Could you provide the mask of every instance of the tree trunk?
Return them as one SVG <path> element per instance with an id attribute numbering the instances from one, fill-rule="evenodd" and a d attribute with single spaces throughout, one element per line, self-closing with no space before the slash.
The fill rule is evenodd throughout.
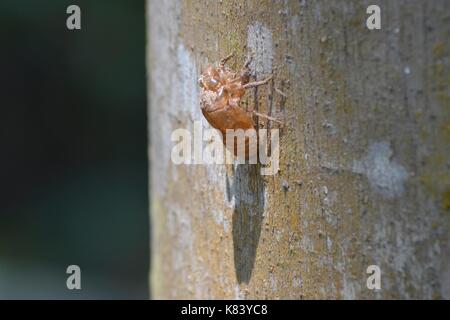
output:
<path id="1" fill-rule="evenodd" d="M 369 30 L 366 25 L 368 1 L 211 1 L 147 1 L 148 42 L 147 47 L 151 216 L 151 285 L 153 298 L 318 298 L 322 299 L 413 298 L 450 298 L 450 179 L 449 175 L 450 105 L 449 40 L 450 2 L 443 0 L 378 1 L 381 11 L 381 30 Z M 238 71 L 248 55 L 253 54 L 252 68 L 257 79 L 274 73 L 273 85 L 247 92 L 242 105 L 284 117 L 286 125 L 280 132 L 280 171 L 274 176 L 261 176 L 256 165 L 175 165 L 171 160 L 171 132 L 178 128 L 192 129 L 195 120 L 207 125 L 200 111 L 197 80 L 203 68 L 231 52 L 237 53 L 229 66 Z M 370 290 L 366 285 L 369 265 L 378 265 L 381 271 L 381 290 Z M 259 120 L 260 127 L 268 124 Z"/>

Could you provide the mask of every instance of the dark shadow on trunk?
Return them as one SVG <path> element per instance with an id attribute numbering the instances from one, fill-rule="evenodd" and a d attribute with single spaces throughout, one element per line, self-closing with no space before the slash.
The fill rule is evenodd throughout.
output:
<path id="1" fill-rule="evenodd" d="M 235 168 L 232 186 L 230 192 L 234 195 L 235 203 L 232 221 L 233 229 L 232 229 L 236 278 L 239 283 L 248 283 L 251 277 L 260 236 L 264 210 L 264 185 L 263 180 L 260 174 L 260 165 L 240 164 Z"/>

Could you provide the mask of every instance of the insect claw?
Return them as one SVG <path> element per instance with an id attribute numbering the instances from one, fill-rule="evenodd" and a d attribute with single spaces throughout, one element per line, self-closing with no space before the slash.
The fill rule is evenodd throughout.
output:
<path id="1" fill-rule="evenodd" d="M 246 60 L 244 64 L 244 68 L 249 68 L 249 66 L 252 60 L 253 60 L 253 56 L 251 55 L 249 55 L 249 56 Z"/>
<path id="2" fill-rule="evenodd" d="M 270 76 L 265 79 L 260 81 L 251 82 L 246 84 L 242 86 L 243 89 L 247 89 L 255 87 L 266 84 L 274 77 L 272 76 Z"/>
<path id="3" fill-rule="evenodd" d="M 261 117 L 262 118 L 268 119 L 268 120 L 276 122 L 283 125 L 285 124 L 284 122 L 278 119 L 265 114 L 260 113 L 256 111 L 252 110 L 251 112 L 257 116 Z"/>
<path id="4" fill-rule="evenodd" d="M 282 96 L 282 97 L 287 98 L 287 94 L 286 94 L 278 88 L 276 87 L 274 88 L 276 92 Z"/>
<path id="5" fill-rule="evenodd" d="M 227 63 L 227 61 L 233 57 L 235 53 L 233 52 L 231 53 L 227 56 L 224 58 L 220 60 L 220 66 L 224 67 L 223 66 Z"/>

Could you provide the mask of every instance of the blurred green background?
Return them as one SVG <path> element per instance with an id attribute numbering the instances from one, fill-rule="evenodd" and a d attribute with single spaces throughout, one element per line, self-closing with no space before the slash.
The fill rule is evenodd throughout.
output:
<path id="1" fill-rule="evenodd" d="M 148 233 L 147 148 L 145 76 L 145 1 L 130 1 L 0 0 L 0 105 L 1 109 L 0 160 L 0 298 L 115 299 L 148 298 L 149 237 Z M 82 30 L 71 31 L 66 28 L 66 7 L 72 4 L 80 5 Z M 81 290 L 67 290 L 66 285 L 66 267 L 72 263 L 81 267 Z"/>

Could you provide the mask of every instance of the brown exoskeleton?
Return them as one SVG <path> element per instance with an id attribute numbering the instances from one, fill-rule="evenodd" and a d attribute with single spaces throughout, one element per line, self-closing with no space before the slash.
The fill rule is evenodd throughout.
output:
<path id="1" fill-rule="evenodd" d="M 201 75 L 199 82 L 201 88 L 200 95 L 200 105 L 202 112 L 206 119 L 212 126 L 220 131 L 222 135 L 224 144 L 226 145 L 226 133 L 227 129 L 235 130 L 242 129 L 242 130 L 255 129 L 255 125 L 251 114 L 268 119 L 272 121 L 280 122 L 280 121 L 267 115 L 261 114 L 255 111 L 248 112 L 240 106 L 240 102 L 246 90 L 255 87 L 266 84 L 272 79 L 272 75 L 261 81 L 250 82 L 250 66 L 251 58 L 246 61 L 239 75 L 233 72 L 226 66 L 226 62 L 234 55 L 232 53 L 225 58 L 221 60 L 218 66 L 209 66 Z M 249 138 L 245 137 L 245 159 L 249 160 L 249 155 L 252 151 L 249 150 Z M 237 144 L 233 142 L 233 153 L 237 157 Z"/>

